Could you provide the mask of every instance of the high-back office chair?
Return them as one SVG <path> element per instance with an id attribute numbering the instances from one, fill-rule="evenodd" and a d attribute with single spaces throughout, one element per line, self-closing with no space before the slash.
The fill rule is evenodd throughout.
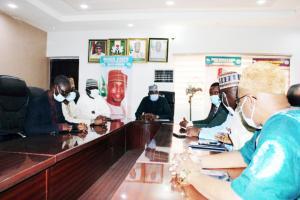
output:
<path id="1" fill-rule="evenodd" d="M 44 89 L 36 87 L 28 87 L 30 92 L 30 98 L 36 98 L 42 95 L 45 91 Z"/>
<path id="2" fill-rule="evenodd" d="M 5 140 L 13 138 L 17 136 L 25 137 L 23 134 L 23 130 L 26 112 L 29 100 L 29 92 L 25 81 L 15 77 L 4 75 L 0 75 L 0 140 Z"/>
<path id="3" fill-rule="evenodd" d="M 167 102 L 168 102 L 171 109 L 172 116 L 172 120 L 174 119 L 174 115 L 175 103 L 175 92 L 167 91 L 159 91 L 160 96 L 164 97 L 165 99 L 166 97 Z"/>

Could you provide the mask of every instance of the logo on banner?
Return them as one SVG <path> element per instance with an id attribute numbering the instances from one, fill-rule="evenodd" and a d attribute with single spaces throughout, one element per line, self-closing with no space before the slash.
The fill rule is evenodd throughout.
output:
<path id="1" fill-rule="evenodd" d="M 205 59 L 206 66 L 229 66 L 227 67 L 233 66 L 231 67 L 241 66 L 241 57 L 222 56 L 206 56 Z"/>
<path id="2" fill-rule="evenodd" d="M 130 68 L 132 66 L 133 62 L 133 57 L 131 56 L 101 56 L 100 59 L 100 64 L 101 64 L 106 67 L 126 67 Z"/>

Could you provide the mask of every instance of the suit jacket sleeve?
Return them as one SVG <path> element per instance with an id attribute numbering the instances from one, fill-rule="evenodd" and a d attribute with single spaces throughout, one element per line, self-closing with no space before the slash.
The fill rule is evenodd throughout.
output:
<path id="1" fill-rule="evenodd" d="M 43 114 L 44 116 L 46 111 L 44 110 L 42 105 L 38 104 L 36 104 L 32 102 L 33 103 L 30 103 L 26 117 L 25 126 L 25 130 L 28 135 L 34 135 L 38 134 L 55 132 L 59 132 L 59 130 L 58 125 L 54 125 L 51 123 L 51 119 L 45 121 L 45 117 L 42 116 Z"/>
<path id="2" fill-rule="evenodd" d="M 209 128 L 213 127 L 218 126 L 225 122 L 227 118 L 228 114 L 229 113 L 225 107 L 221 104 L 218 109 L 216 114 L 215 114 L 213 118 L 205 127 Z"/>
<path id="3" fill-rule="evenodd" d="M 137 120 L 140 119 L 141 116 L 144 111 L 145 113 L 145 107 L 146 101 L 145 97 L 144 97 L 139 105 L 137 110 L 135 114 Z"/>
<path id="4" fill-rule="evenodd" d="M 214 112 L 215 108 L 215 107 L 212 103 L 210 111 L 207 117 L 208 118 L 206 118 L 202 120 L 197 120 L 193 121 L 193 124 L 195 127 L 202 128 L 207 126 L 213 118 L 215 114 Z"/>
<path id="5" fill-rule="evenodd" d="M 171 109 L 166 99 L 164 98 L 162 98 L 163 113 L 159 115 L 159 118 L 162 119 L 168 119 L 172 121 L 173 120 L 172 118 Z"/>

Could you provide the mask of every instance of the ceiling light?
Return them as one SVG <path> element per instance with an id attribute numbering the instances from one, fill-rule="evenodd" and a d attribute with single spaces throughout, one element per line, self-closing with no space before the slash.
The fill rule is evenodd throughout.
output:
<path id="1" fill-rule="evenodd" d="M 86 4 L 82 4 L 79 6 L 83 9 L 87 9 L 88 7 L 88 5 Z"/>
<path id="2" fill-rule="evenodd" d="M 169 6 L 171 6 L 175 4 L 175 2 L 173 1 L 166 1 L 166 5 Z"/>
<path id="3" fill-rule="evenodd" d="M 268 1 L 266 0 L 258 0 L 255 2 L 259 5 L 263 5 Z"/>
<path id="4" fill-rule="evenodd" d="M 135 25 L 131 23 L 127 25 L 129 26 L 127 27 L 133 27 Z"/>
<path id="5" fill-rule="evenodd" d="M 16 4 L 10 3 L 6 5 L 9 6 L 7 7 L 14 9 L 18 8 L 18 6 Z"/>

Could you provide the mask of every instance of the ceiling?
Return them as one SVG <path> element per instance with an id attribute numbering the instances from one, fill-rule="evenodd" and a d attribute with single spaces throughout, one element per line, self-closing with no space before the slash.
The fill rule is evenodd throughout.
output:
<path id="1" fill-rule="evenodd" d="M 5 13 L 12 16 L 17 19 L 21 20 L 47 31 L 89 30 L 105 30 L 129 28 L 127 24 L 133 24 L 133 29 L 138 29 L 147 27 L 172 26 L 199 26 L 208 27 L 212 26 L 241 27 L 254 27 L 300 28 L 300 0 L 266 0 L 266 4 L 258 5 L 256 0 L 173 0 L 174 5 L 170 6 L 166 6 L 166 0 L 65 0 L 0 0 L 0 10 Z M 13 10 L 7 6 L 10 2 L 15 4 L 19 7 Z M 84 3 L 89 6 L 87 9 L 83 9 L 79 6 Z"/>

